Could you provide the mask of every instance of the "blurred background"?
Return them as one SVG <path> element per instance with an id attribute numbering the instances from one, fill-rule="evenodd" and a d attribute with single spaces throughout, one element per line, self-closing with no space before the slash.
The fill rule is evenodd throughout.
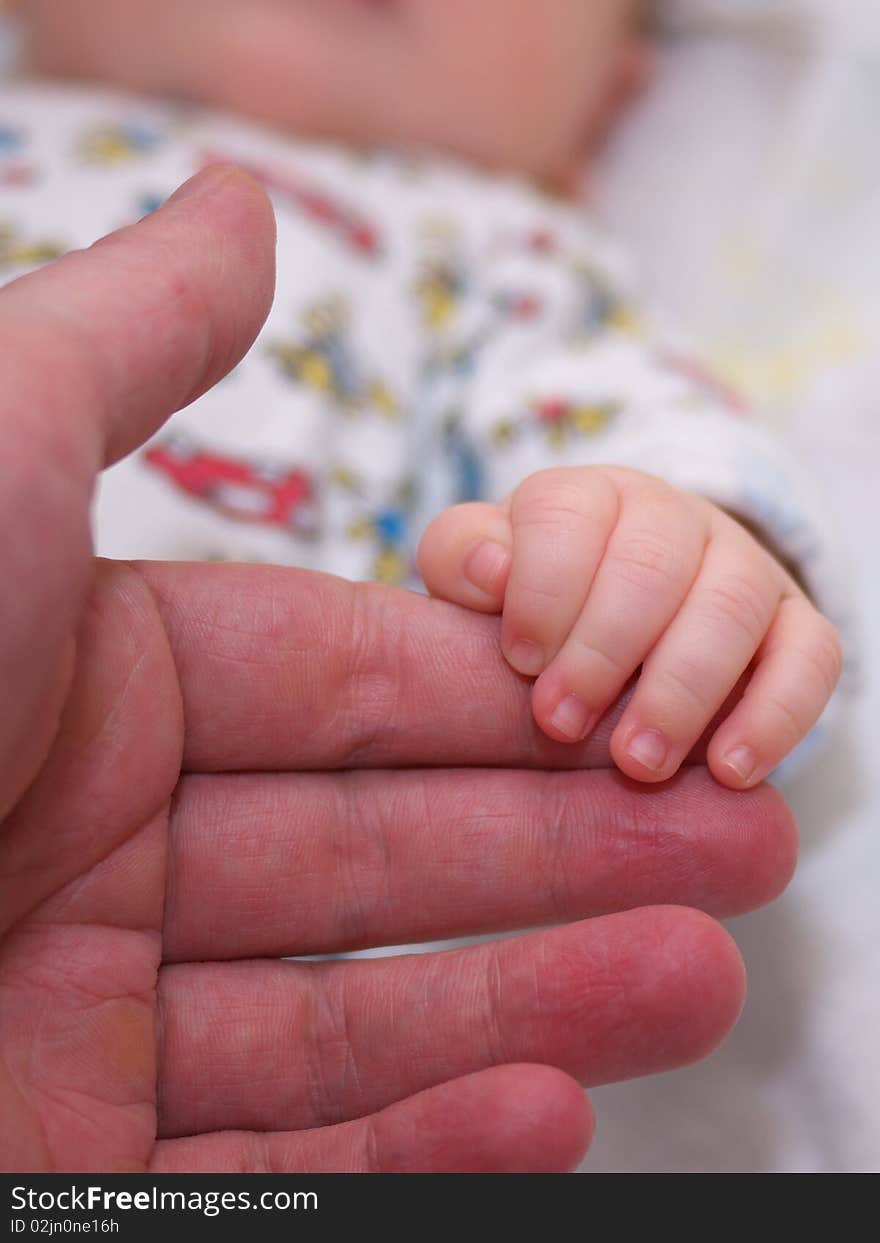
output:
<path id="1" fill-rule="evenodd" d="M 859 693 L 830 751 L 784 790 L 799 819 L 804 843 L 800 869 L 788 893 L 770 909 L 731 925 L 749 968 L 750 996 L 741 1024 L 718 1054 L 691 1070 L 594 1092 L 599 1126 L 589 1170 L 874 1172 L 880 1169 L 880 791 L 880 638 L 880 20 L 878 0 L 675 0 L 660 7 L 657 71 L 653 86 L 617 132 L 591 185 L 596 208 L 635 251 L 651 293 L 700 337 L 707 353 L 791 438 L 834 504 L 848 552 L 860 630 Z"/>
<path id="2" fill-rule="evenodd" d="M 594 1092 L 600 1129 L 586 1169 L 593 1171 L 684 1171 L 874 1172 L 880 1169 L 880 833 L 880 765 L 874 748 L 880 741 L 880 299 L 880 2 L 869 0 L 663 0 L 658 4 L 656 73 L 651 87 L 619 129 L 590 180 L 590 205 L 636 253 L 649 294 L 691 330 L 715 365 L 769 413 L 783 436 L 789 436 L 833 501 L 849 557 L 861 632 L 859 692 L 830 750 L 786 789 L 805 837 L 801 868 L 788 894 L 770 909 L 731 925 L 750 969 L 750 999 L 738 1029 L 719 1053 L 696 1068 Z M 14 41 L 0 18 L 0 74 L 12 71 Z"/>

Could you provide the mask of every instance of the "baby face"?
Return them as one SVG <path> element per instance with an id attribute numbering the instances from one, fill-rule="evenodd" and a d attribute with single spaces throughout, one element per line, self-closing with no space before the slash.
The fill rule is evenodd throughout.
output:
<path id="1" fill-rule="evenodd" d="M 118 82 L 143 90 L 172 92 L 280 124 L 301 133 L 359 143 L 428 145 L 488 164 L 550 176 L 562 172 L 588 150 L 626 76 L 637 0 L 185 0 L 23 0 L 31 63 L 43 72 Z"/>

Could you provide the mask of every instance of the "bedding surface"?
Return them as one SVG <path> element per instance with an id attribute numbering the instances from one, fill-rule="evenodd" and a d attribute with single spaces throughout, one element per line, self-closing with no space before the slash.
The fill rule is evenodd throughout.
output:
<path id="1" fill-rule="evenodd" d="M 844 729 L 816 767 L 784 790 L 800 821 L 804 844 L 800 869 L 788 893 L 770 910 L 735 922 L 731 927 L 747 962 L 751 993 L 741 1023 L 723 1049 L 698 1068 L 593 1093 L 600 1124 L 589 1170 L 874 1172 L 880 1169 L 880 909 L 876 896 L 880 859 L 880 799 L 877 752 L 880 741 L 880 555 L 878 551 L 880 448 L 880 175 L 876 136 L 880 110 L 880 8 L 874 0 L 679 0 L 667 8 L 656 82 L 619 134 L 594 182 L 597 207 L 636 251 L 651 292 L 692 328 L 699 327 L 703 346 L 729 376 L 771 412 L 782 434 L 791 437 L 834 503 L 850 554 L 855 597 L 861 617 L 860 694 Z"/>

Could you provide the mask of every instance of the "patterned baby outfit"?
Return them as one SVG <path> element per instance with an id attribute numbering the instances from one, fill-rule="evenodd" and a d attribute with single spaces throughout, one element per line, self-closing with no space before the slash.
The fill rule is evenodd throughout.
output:
<path id="1" fill-rule="evenodd" d="M 177 186 L 204 166 L 220 161 L 241 164 L 272 196 L 278 219 L 278 291 L 267 325 L 246 360 L 214 390 L 172 420 L 145 449 L 106 475 L 96 507 L 98 551 L 110 556 L 264 561 L 319 569 L 349 577 L 418 586 L 413 554 L 422 529 L 441 509 L 462 499 L 500 499 L 533 471 L 559 464 L 610 463 L 649 471 L 746 517 L 795 563 L 822 609 L 841 624 L 836 547 L 811 484 L 784 450 L 721 384 L 696 363 L 673 333 L 651 321 L 634 302 L 626 262 L 580 211 L 547 199 L 519 180 L 481 174 L 454 162 L 383 151 L 364 153 L 290 139 L 228 117 L 105 91 L 17 83 L 0 89 L 0 283 L 157 209 Z"/>

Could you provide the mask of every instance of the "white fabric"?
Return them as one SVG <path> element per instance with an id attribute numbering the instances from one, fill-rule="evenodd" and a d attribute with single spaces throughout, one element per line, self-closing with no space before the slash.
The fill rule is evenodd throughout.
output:
<path id="1" fill-rule="evenodd" d="M 55 253 L 90 242 L 153 208 L 208 160 L 244 164 L 272 191 L 278 222 L 278 289 L 270 318 L 251 354 L 224 383 L 172 420 L 148 449 L 107 472 L 97 504 L 97 550 L 108 556 L 248 560 L 304 565 L 353 578 L 413 582 L 413 548 L 428 518 L 462 497 L 498 500 L 542 466 L 611 462 L 653 472 L 748 516 L 799 564 L 825 610 L 845 625 L 836 547 L 817 496 L 795 461 L 752 420 L 732 408 L 715 383 L 688 359 L 675 335 L 649 319 L 632 298 L 625 262 L 581 214 L 545 199 L 517 180 L 483 176 L 450 162 L 377 154 L 364 155 L 283 138 L 227 118 L 147 102 L 113 91 L 15 84 L 0 93 L 0 177 L 5 176 L 0 218 L 7 239 L 0 252 L 0 279 L 10 279 Z"/>
<path id="2" fill-rule="evenodd" d="M 595 181 L 601 211 L 635 252 L 653 293 L 696 330 L 709 358 L 773 414 L 833 500 L 856 573 L 863 667 L 862 696 L 822 763 L 786 790 L 805 841 L 800 869 L 788 893 L 771 908 L 731 926 L 749 967 L 750 997 L 740 1025 L 721 1051 L 698 1067 L 593 1093 L 600 1125 L 588 1168 L 593 1171 L 876 1172 L 880 1167 L 880 926 L 880 794 L 876 782 L 880 741 L 880 567 L 877 482 L 880 477 L 880 248 L 876 242 L 880 200 L 876 139 L 880 110 L 880 5 L 866 0 L 677 0 L 653 88 L 623 127 Z"/>

